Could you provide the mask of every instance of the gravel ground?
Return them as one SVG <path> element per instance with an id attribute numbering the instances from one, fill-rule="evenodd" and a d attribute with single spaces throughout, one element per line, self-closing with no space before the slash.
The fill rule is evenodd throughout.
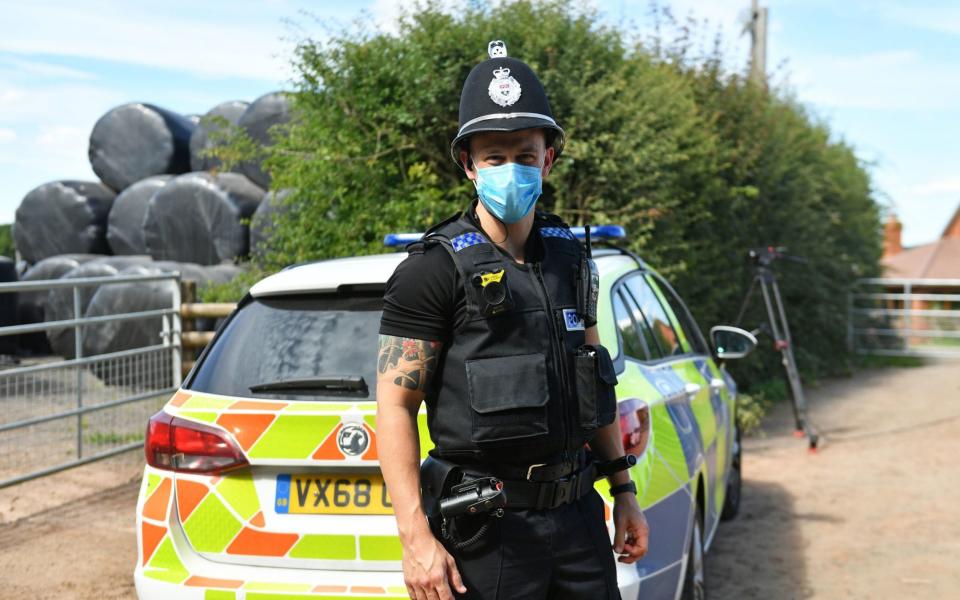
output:
<path id="1" fill-rule="evenodd" d="M 812 422 L 819 427 L 824 439 L 817 454 L 807 453 L 805 442 L 791 437 L 792 416 L 787 406 L 780 406 L 763 422 L 766 435 L 745 440 L 743 501 L 739 518 L 721 525 L 708 558 L 708 578 L 714 598 L 735 599 L 803 598 L 960 598 L 960 520 L 956 509 L 960 485 L 960 362 L 935 362 L 922 367 L 860 372 L 852 379 L 834 380 L 810 392 Z"/>
<path id="2" fill-rule="evenodd" d="M 711 599 L 866 598 L 953 598 L 960 587 L 960 521 L 955 507 L 960 485 L 960 362 L 935 362 L 922 367 L 859 372 L 854 378 L 832 381 L 809 391 L 812 419 L 824 436 L 819 452 L 809 455 L 804 442 L 793 438 L 789 408 L 778 406 L 764 423 L 764 434 L 745 440 L 743 505 L 738 519 L 721 525 L 707 560 Z M 134 514 L 140 465 L 136 455 L 84 467 L 0 491 L 0 598 L 133 598 L 131 571 L 136 560 Z"/>

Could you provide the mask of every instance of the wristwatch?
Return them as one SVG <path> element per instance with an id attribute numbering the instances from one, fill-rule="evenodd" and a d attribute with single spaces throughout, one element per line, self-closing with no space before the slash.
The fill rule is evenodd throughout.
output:
<path id="1" fill-rule="evenodd" d="M 629 492 L 636 495 L 638 491 L 636 485 L 634 481 L 629 481 L 629 482 L 615 486 L 611 486 L 609 492 L 610 496 L 613 497 L 620 493 Z"/>

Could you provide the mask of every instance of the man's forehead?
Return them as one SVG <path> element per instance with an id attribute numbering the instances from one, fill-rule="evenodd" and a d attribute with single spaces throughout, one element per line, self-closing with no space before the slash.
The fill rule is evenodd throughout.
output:
<path id="1" fill-rule="evenodd" d="M 545 133 L 541 128 L 532 129 L 509 132 L 486 132 L 478 133 L 470 137 L 470 145 L 473 150 L 496 148 L 525 149 L 539 149 L 545 146 Z"/>

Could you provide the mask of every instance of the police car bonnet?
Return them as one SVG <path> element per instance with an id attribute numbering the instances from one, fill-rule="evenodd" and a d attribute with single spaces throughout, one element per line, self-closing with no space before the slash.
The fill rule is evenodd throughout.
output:
<path id="1" fill-rule="evenodd" d="M 555 157 L 560 155 L 564 144 L 564 132 L 554 119 L 543 85 L 529 66 L 520 60 L 508 57 L 505 44 L 501 41 L 494 41 L 489 43 L 488 52 L 491 57 L 473 68 L 463 85 L 459 109 L 459 131 L 451 146 L 452 159 L 461 167 L 459 155 L 460 145 L 472 134 L 487 131 L 509 132 L 535 128 L 543 128 L 555 131 L 552 144 L 555 150 Z"/>

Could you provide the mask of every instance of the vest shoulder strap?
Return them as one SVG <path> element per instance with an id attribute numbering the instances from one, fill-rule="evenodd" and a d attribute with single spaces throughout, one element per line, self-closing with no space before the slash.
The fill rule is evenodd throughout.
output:
<path id="1" fill-rule="evenodd" d="M 550 249 L 559 248 L 564 250 L 569 253 L 577 255 L 582 251 L 582 245 L 573 234 L 570 230 L 569 226 L 558 216 L 551 213 L 542 212 L 538 211 L 535 217 L 534 224 L 545 244 Z"/>
<path id="2" fill-rule="evenodd" d="M 480 301 L 474 279 L 479 274 L 504 270 L 506 266 L 503 256 L 489 239 L 463 215 L 458 213 L 455 218 L 448 219 L 431 228 L 424 236 L 423 244 L 439 244 L 448 252 L 461 278 L 469 312 L 476 314 L 480 309 Z"/>

